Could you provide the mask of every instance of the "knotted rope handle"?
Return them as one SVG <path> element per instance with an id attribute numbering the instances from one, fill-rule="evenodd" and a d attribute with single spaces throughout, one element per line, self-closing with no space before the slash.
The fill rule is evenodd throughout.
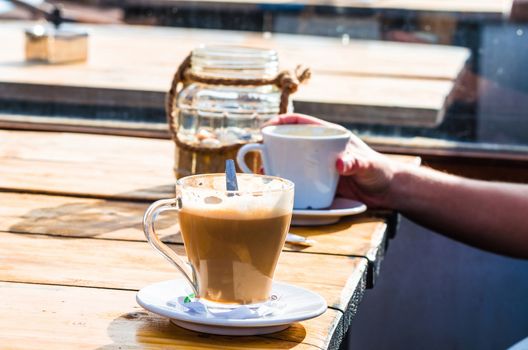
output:
<path id="1" fill-rule="evenodd" d="M 273 79 L 241 79 L 219 78 L 210 78 L 202 77 L 191 72 L 191 54 L 189 54 L 182 62 L 175 73 L 172 80 L 171 86 L 166 99 L 166 109 L 167 119 L 173 139 L 179 144 L 180 143 L 177 137 L 177 128 L 174 120 L 175 116 L 173 114 L 176 98 L 180 91 L 189 84 L 195 82 L 214 85 L 235 86 L 253 86 L 274 85 L 278 87 L 281 91 L 279 110 L 281 114 L 287 111 L 290 95 L 296 92 L 299 85 L 307 81 L 311 76 L 311 72 L 309 68 L 297 66 L 293 76 L 289 71 L 285 70 L 281 72 Z"/>

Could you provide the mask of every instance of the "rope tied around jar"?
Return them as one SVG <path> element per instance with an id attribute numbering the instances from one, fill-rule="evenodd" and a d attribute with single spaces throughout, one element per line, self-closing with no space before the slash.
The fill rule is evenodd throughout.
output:
<path id="1" fill-rule="evenodd" d="M 228 145 L 218 148 L 205 149 L 201 147 L 193 146 L 185 143 L 179 140 L 177 134 L 177 124 L 176 117 L 173 113 L 175 109 L 176 99 L 177 95 L 188 85 L 192 83 L 200 83 L 213 85 L 234 86 L 254 86 L 275 85 L 281 90 L 279 110 L 280 114 L 287 112 L 290 95 L 296 92 L 300 84 L 307 82 L 311 76 L 311 69 L 298 65 L 293 74 L 289 71 L 285 70 L 280 72 L 276 77 L 269 79 L 263 79 L 215 78 L 205 77 L 195 74 L 191 70 L 191 54 L 189 54 L 182 62 L 175 73 L 172 80 L 170 89 L 167 95 L 166 102 L 166 109 L 167 119 L 172 137 L 178 147 L 198 152 L 207 152 L 214 151 L 219 152 L 241 146 L 236 144 L 232 145 Z"/>

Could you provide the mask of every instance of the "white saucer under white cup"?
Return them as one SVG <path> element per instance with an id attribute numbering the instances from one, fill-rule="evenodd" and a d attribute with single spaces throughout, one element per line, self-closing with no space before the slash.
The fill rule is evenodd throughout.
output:
<path id="1" fill-rule="evenodd" d="M 336 197 L 329 208 L 321 209 L 293 209 L 291 225 L 296 226 L 317 226 L 333 224 L 339 221 L 342 217 L 359 214 L 364 212 L 367 210 L 367 206 L 363 203 L 355 200 Z"/>
<path id="2" fill-rule="evenodd" d="M 138 304 L 147 310 L 170 319 L 173 323 L 184 328 L 199 332 L 223 335 L 239 335 L 244 336 L 274 333 L 286 329 L 293 323 L 316 317 L 325 312 L 327 308 L 326 302 L 320 295 L 301 287 L 279 282 L 273 282 L 272 294 L 280 296 L 280 301 L 283 306 L 280 313 L 257 318 L 245 319 L 222 318 L 206 315 L 186 312 L 169 304 L 175 298 L 189 294 L 187 283 L 184 279 L 178 279 L 154 283 L 143 288 L 137 293 L 136 298 Z"/>

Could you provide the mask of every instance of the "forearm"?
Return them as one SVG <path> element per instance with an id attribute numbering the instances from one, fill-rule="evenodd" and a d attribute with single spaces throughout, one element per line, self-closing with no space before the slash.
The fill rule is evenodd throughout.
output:
<path id="1" fill-rule="evenodd" d="M 510 12 L 510 20 L 514 21 L 515 22 L 527 22 L 528 20 L 528 0 L 515 0 L 512 2 L 512 6 Z"/>
<path id="2" fill-rule="evenodd" d="M 438 232 L 455 239 L 481 248 L 500 253 L 514 256 L 528 258 L 528 185 L 521 185 L 489 182 L 466 179 L 441 173 L 427 168 L 413 168 L 404 166 L 395 172 L 388 198 L 388 206 L 401 212 L 406 216 L 419 223 Z"/>

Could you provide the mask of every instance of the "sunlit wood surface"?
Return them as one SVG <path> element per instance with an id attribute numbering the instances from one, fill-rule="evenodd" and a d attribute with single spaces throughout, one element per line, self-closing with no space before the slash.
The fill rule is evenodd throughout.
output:
<path id="1" fill-rule="evenodd" d="M 181 61 L 193 48 L 203 44 L 225 44 L 272 48 L 278 51 L 282 67 L 290 69 L 301 63 L 313 69 L 312 81 L 301 87 L 294 97 L 295 105 L 298 110 L 342 122 L 360 121 L 372 123 L 431 126 L 440 122 L 450 102 L 450 94 L 469 57 L 469 52 L 466 48 L 431 45 L 352 40 L 280 34 L 266 36 L 259 33 L 114 25 L 110 26 L 83 26 L 90 31 L 89 62 L 66 65 L 47 65 L 24 62 L 24 39 L 23 30 L 32 23 L 0 22 L 0 39 L 3 45 L 0 55 L 0 98 L 19 102 L 53 102 L 89 106 L 110 106 L 163 109 L 164 97 L 169 88 L 172 75 Z"/>
<path id="2" fill-rule="evenodd" d="M 181 329 L 163 318 L 141 309 L 134 301 L 135 291 L 150 283 L 179 277 L 179 273 L 147 244 L 141 232 L 141 217 L 148 204 L 155 199 L 172 196 L 173 177 L 171 172 L 173 149 L 171 141 L 124 137 L 59 133 L 0 131 L 0 296 L 4 302 L 0 306 L 0 345 L 10 349 L 117 349 L 122 348 L 183 349 L 291 349 L 325 349 L 338 347 L 359 305 L 371 274 L 378 270 L 385 247 L 389 223 L 386 216 L 369 214 L 341 221 L 335 225 L 319 228 L 295 228 L 291 231 L 317 240 L 314 246 L 304 249 L 286 246 L 280 260 L 275 279 L 308 288 L 322 295 L 330 307 L 321 317 L 295 324 L 285 331 L 259 337 L 230 337 L 206 335 Z M 181 255 L 185 254 L 175 216 L 162 215 L 158 224 L 162 238 Z"/>

